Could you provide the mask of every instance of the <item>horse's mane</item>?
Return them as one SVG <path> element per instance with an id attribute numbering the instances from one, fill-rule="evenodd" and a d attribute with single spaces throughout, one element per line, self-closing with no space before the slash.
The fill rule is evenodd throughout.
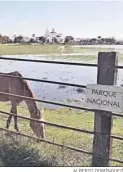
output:
<path id="1" fill-rule="evenodd" d="M 28 90 L 32 98 L 36 98 L 35 97 L 27 81 L 23 79 L 23 78 L 22 74 L 17 71 L 13 72 L 11 72 L 11 75 L 16 76 L 18 76 L 21 81 L 26 89 L 27 90 Z M 43 108 L 41 111 L 41 114 L 43 114 L 44 110 Z M 37 103 L 35 101 L 36 105 L 37 107 Z M 43 121 L 43 116 L 42 119 Z"/>
<path id="2" fill-rule="evenodd" d="M 34 95 L 27 81 L 23 79 L 23 78 L 22 74 L 17 71 L 13 72 L 10 73 L 14 76 L 16 76 L 20 77 L 21 82 L 23 83 L 25 88 L 30 92 L 32 98 L 34 98 Z"/>

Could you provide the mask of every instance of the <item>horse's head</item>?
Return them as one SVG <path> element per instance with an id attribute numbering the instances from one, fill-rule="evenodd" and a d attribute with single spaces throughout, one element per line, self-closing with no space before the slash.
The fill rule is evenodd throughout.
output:
<path id="1" fill-rule="evenodd" d="M 38 137 L 44 138 L 45 136 L 45 134 L 44 123 L 39 122 L 35 121 L 30 121 L 30 126 L 32 130 L 36 135 Z M 34 118 L 40 120 L 40 119 L 43 120 L 43 118 L 41 118 L 42 114 L 44 110 L 41 111 L 41 113 L 39 109 L 36 109 L 35 113 Z"/>

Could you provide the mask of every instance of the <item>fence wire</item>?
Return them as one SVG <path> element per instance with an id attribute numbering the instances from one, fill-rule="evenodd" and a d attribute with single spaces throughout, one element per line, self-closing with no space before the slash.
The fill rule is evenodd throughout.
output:
<path id="1" fill-rule="evenodd" d="M 64 125 L 53 123 L 41 120 L 39 120 L 32 118 L 26 117 L 21 115 L 8 112 L 2 111 L 0 109 L 0 113 L 7 115 L 17 116 L 19 118 L 31 121 L 33 121 L 46 124 L 47 125 L 49 125 L 55 127 L 64 129 L 71 130 L 78 132 L 82 132 L 88 134 L 94 135 L 95 134 L 99 134 L 104 135 L 108 137 L 110 137 L 117 140 L 123 140 L 123 137 L 122 136 L 110 135 L 110 136 L 105 134 L 105 133 L 96 132 L 83 129 L 77 128 L 72 127 Z"/>
<path id="2" fill-rule="evenodd" d="M 36 137 L 21 133 L 10 130 L 3 128 L 0 127 L 0 130 L 6 131 L 10 133 L 22 136 L 35 140 L 39 142 L 39 141 L 42 142 L 50 144 L 56 146 L 68 149 L 69 150 L 75 151 L 81 153 L 88 154 L 86 155 L 91 155 L 92 157 L 93 153 L 91 152 L 90 152 L 77 148 L 61 144 L 49 141 L 50 140 L 46 140 Z M 109 156 L 109 160 L 112 161 L 120 163 L 123 163 L 123 161 L 121 160 L 110 157 Z M 96 155 L 99 156 L 101 155 Z"/>
<path id="3" fill-rule="evenodd" d="M 54 61 L 40 60 L 24 59 L 18 58 L 0 57 L 0 60 L 11 60 L 27 62 L 46 63 L 55 64 L 72 65 L 81 66 L 98 67 L 98 64 L 93 64 L 68 62 Z M 87 108 L 81 107 L 55 102 L 44 100 L 37 99 L 29 97 L 12 94 L 4 92 L 0 92 L 0 94 L 8 96 L 17 97 L 25 99 L 33 100 L 39 102 L 45 103 L 62 106 L 71 108 L 76 109 L 88 111 L 94 112 L 98 110 L 93 109 L 89 109 Z M 52 141 L 42 139 L 35 137 L 30 136 L 26 134 L 20 133 L 15 132 L 4 128 L 0 128 L 0 130 L 2 130 L 13 133 L 13 134 L 17 134 L 22 136 L 27 137 L 31 139 L 38 140 L 46 143 L 65 148 L 90 155 L 93 155 L 93 153 L 81 149 L 68 146 L 57 143 L 51 142 Z M 26 117 L 19 115 L 16 116 L 18 117 L 27 120 L 31 120 L 43 123 L 47 125 L 48 125 L 61 128 L 75 131 L 93 135 L 94 134 L 106 134 L 104 133 L 95 133 L 95 132 L 77 128 L 66 126 L 44 121 L 38 120 L 31 118 Z M 21 78 L 25 80 L 40 82 L 53 84 L 57 84 L 69 86 L 84 88 L 86 88 L 86 86 L 84 85 L 76 84 L 61 82 L 47 80 L 31 78 L 14 76 L 11 76 L 4 73 L 5 74 L 0 74 L 0 76 L 6 77 L 17 78 Z M 109 137 L 119 140 L 123 140 L 123 137 L 121 136 L 109 135 L 111 136 L 106 135 Z M 112 161 L 120 163 L 123 163 L 123 161 L 113 158 L 110 157 L 109 160 Z M 15 116 L 16 114 L 9 113 L 4 111 L 0 111 L 0 113 L 4 114 L 9 115 Z M 122 117 L 123 117 L 123 115 L 121 114 L 112 113 L 113 116 Z M 115 66 L 115 68 L 123 69 L 123 66 Z"/>
<path id="4" fill-rule="evenodd" d="M 86 86 L 84 85 L 77 84 L 67 83 L 54 81 L 46 80 L 32 78 L 22 77 L 17 76 L 13 76 L 5 74 L 0 74 L 0 76 L 4 77 L 15 78 L 20 78 L 26 80 L 40 82 L 53 84 L 57 84 L 69 86 L 78 87 L 82 88 L 86 88 Z"/>
<path id="5" fill-rule="evenodd" d="M 80 66 L 84 66 L 97 67 L 97 64 L 91 64 L 83 63 L 67 62 L 57 61 L 43 60 L 38 60 L 28 59 L 14 58 L 4 57 L 0 57 L 0 60 L 12 60 L 19 61 L 30 62 L 43 63 L 58 64 L 69 65 Z"/>

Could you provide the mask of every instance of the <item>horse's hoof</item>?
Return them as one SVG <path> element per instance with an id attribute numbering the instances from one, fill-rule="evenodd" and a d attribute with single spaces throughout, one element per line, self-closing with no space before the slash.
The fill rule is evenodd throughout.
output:
<path id="1" fill-rule="evenodd" d="M 42 141 L 40 139 L 36 139 L 36 143 L 37 141 L 38 143 Z"/>
<path id="2" fill-rule="evenodd" d="M 20 133 L 19 129 L 17 128 L 15 128 L 16 132 L 19 133 Z"/>

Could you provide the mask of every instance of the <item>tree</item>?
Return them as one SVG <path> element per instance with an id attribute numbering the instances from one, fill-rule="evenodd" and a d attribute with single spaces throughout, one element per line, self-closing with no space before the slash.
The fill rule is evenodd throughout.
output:
<path id="1" fill-rule="evenodd" d="M 35 38 L 36 37 L 35 34 L 32 34 L 32 37 Z"/>
<path id="2" fill-rule="evenodd" d="M 65 43 L 69 43 L 71 41 L 75 39 L 71 36 L 66 36 L 65 41 Z"/>
<path id="3" fill-rule="evenodd" d="M 21 43 L 23 39 L 23 36 L 20 35 L 14 38 L 14 43 Z"/>
<path id="4" fill-rule="evenodd" d="M 29 43 L 36 43 L 35 39 L 31 38 L 30 37 Z"/>
<path id="5" fill-rule="evenodd" d="M 39 38 L 39 42 L 40 41 L 44 43 L 46 42 L 46 37 L 42 36 L 40 36 Z"/>
<path id="6" fill-rule="evenodd" d="M 99 39 L 101 39 L 101 36 L 96 37 Z"/>
<path id="7" fill-rule="evenodd" d="M 9 37 L 4 35 L 3 37 L 2 35 L 2 43 L 9 43 L 9 39 L 10 41 Z"/>
<path id="8" fill-rule="evenodd" d="M 52 39 L 52 43 L 58 44 L 59 43 L 56 37 L 53 37 Z"/>

